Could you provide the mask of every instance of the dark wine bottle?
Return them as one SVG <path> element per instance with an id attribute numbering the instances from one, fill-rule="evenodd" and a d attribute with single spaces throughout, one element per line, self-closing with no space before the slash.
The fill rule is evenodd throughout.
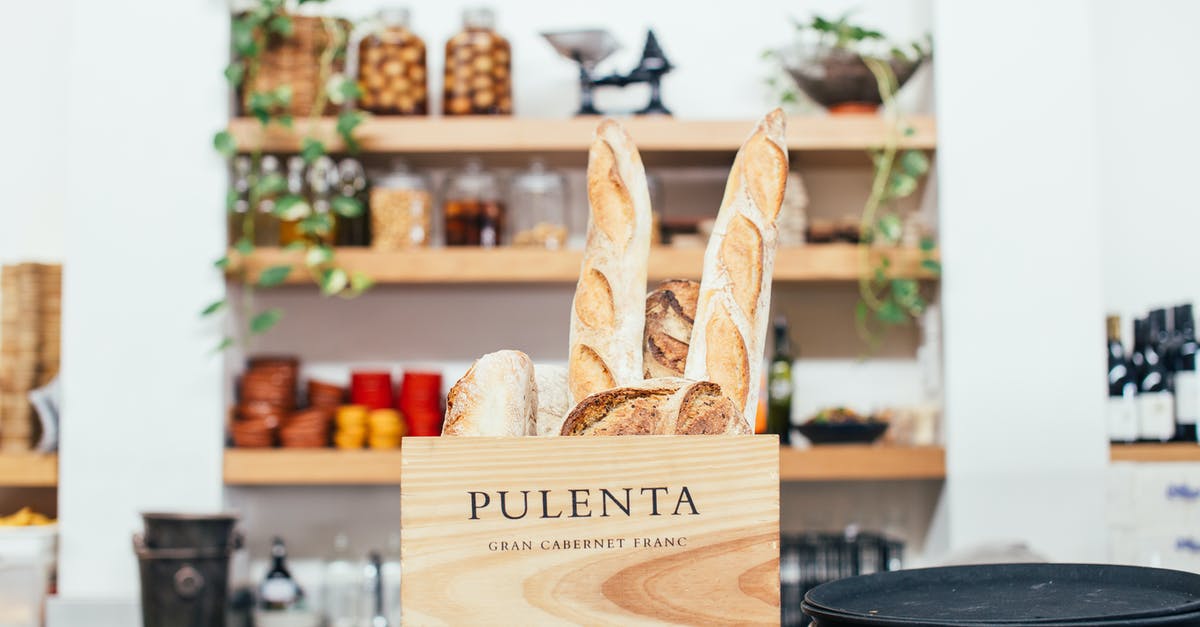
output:
<path id="1" fill-rule="evenodd" d="M 1166 329 L 1165 310 L 1153 310 L 1141 326 L 1142 336 L 1135 341 L 1140 345 L 1140 352 L 1142 359 L 1138 375 L 1138 400 L 1139 430 L 1141 439 L 1149 441 L 1168 441 L 1173 438 L 1175 433 L 1174 400 L 1169 387 L 1167 367 L 1161 351 Z"/>
<path id="2" fill-rule="evenodd" d="M 1139 428 L 1136 406 L 1136 385 L 1131 366 L 1120 338 L 1120 318 L 1116 316 L 1108 316 L 1106 320 L 1108 356 L 1108 396 L 1107 415 L 1109 439 L 1113 442 L 1133 442 L 1139 438 Z"/>
<path id="3" fill-rule="evenodd" d="M 790 444 L 791 412 L 793 389 L 791 370 L 793 357 L 791 350 L 787 321 L 781 316 L 774 321 L 774 353 L 770 364 L 768 378 L 768 399 L 767 432 L 779 435 L 780 444 Z"/>
<path id="4" fill-rule="evenodd" d="M 286 548 L 281 538 L 275 537 L 272 543 L 271 553 L 272 557 L 272 566 L 266 575 L 260 588 L 260 605 L 264 610 L 281 611 L 297 609 L 302 605 L 304 594 L 301 588 L 291 575 L 286 565 Z"/>
<path id="5" fill-rule="evenodd" d="M 1195 323 L 1192 304 L 1177 305 L 1173 310 L 1173 324 L 1171 360 L 1173 375 L 1173 388 L 1176 406 L 1176 441 L 1197 442 L 1197 423 L 1200 418 L 1200 375 L 1197 371 L 1197 353 L 1200 349 L 1195 332 Z"/>

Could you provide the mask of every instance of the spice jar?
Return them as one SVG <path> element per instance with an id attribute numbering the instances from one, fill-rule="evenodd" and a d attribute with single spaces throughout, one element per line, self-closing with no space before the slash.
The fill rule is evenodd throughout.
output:
<path id="1" fill-rule="evenodd" d="M 560 174 L 547 170 L 542 160 L 535 160 L 527 170 L 516 175 L 512 180 L 509 205 L 512 228 L 511 243 L 516 246 L 533 246 L 557 250 L 565 247 L 567 238 L 565 181 Z"/>
<path id="2" fill-rule="evenodd" d="M 425 115 L 428 111 L 426 48 L 424 41 L 409 30 L 409 11 L 405 8 L 382 9 L 377 15 L 375 28 L 360 41 L 359 48 L 359 108 L 373 113 L 387 115 Z"/>
<path id="3" fill-rule="evenodd" d="M 233 192 L 231 196 L 233 201 L 228 208 L 228 245 L 233 246 L 245 236 L 246 222 L 254 217 L 250 212 L 250 202 L 249 198 L 250 180 L 252 173 L 252 165 L 250 157 L 242 155 L 235 158 L 232 164 Z"/>
<path id="4" fill-rule="evenodd" d="M 358 203 L 363 210 L 360 215 L 353 217 L 338 216 L 338 226 L 336 242 L 338 246 L 368 246 L 371 240 L 370 219 L 366 192 L 367 182 L 364 168 L 358 160 L 351 158 L 345 158 L 337 165 L 338 188 L 337 192 L 341 197 L 350 199 Z"/>
<path id="5" fill-rule="evenodd" d="M 369 198 L 372 238 L 372 247 L 378 250 L 394 250 L 428 246 L 431 241 L 433 203 L 428 181 L 425 177 L 409 170 L 403 162 L 395 162 L 389 172 L 374 179 Z"/>
<path id="6" fill-rule="evenodd" d="M 304 199 L 304 202 L 295 203 L 289 210 L 280 215 L 279 234 L 279 245 L 288 246 L 303 239 L 299 227 L 299 222 L 310 214 L 311 209 L 306 200 L 307 189 L 305 175 L 305 163 L 303 158 L 299 156 L 291 156 L 287 162 L 286 189 L 288 195 L 294 198 Z"/>
<path id="7" fill-rule="evenodd" d="M 446 44 L 443 109 L 444 115 L 512 114 L 511 65 L 511 54 L 509 42 L 494 31 L 494 12 L 489 8 L 476 7 L 463 10 L 463 31 L 453 36 Z"/>
<path id="8" fill-rule="evenodd" d="M 276 201 L 280 195 L 273 192 L 262 196 L 259 200 L 258 207 L 252 209 L 254 213 L 254 245 L 261 247 L 280 246 L 280 221 L 275 213 Z M 282 176 L 280 163 L 278 158 L 272 155 L 264 155 L 261 160 L 258 181 Z"/>
<path id="9" fill-rule="evenodd" d="M 462 170 L 451 175 L 447 180 L 443 196 L 443 214 L 445 222 L 446 246 L 471 246 L 494 247 L 500 245 L 505 223 L 505 210 L 501 198 L 500 182 L 496 174 L 484 170 L 479 159 L 470 159 Z"/>

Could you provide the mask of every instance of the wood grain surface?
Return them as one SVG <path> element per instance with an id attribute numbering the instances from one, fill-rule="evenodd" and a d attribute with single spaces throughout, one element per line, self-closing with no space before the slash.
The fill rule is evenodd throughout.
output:
<path id="1" fill-rule="evenodd" d="M 402 591 L 405 625 L 527 624 L 638 625 L 730 625 L 779 624 L 779 448 L 775 436 L 627 436 L 560 438 L 406 438 L 402 455 Z M 499 506 L 502 491 L 507 509 Z"/>

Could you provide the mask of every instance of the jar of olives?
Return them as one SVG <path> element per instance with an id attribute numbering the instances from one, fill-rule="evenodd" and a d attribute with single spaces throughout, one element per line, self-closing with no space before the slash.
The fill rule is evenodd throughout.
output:
<path id="1" fill-rule="evenodd" d="M 358 83 L 360 91 L 359 105 L 363 110 L 382 115 L 424 115 L 428 113 L 428 102 L 425 42 L 409 30 L 409 11 L 404 8 L 392 8 L 379 11 L 373 29 L 359 42 L 359 60 Z"/>
<path id="2" fill-rule="evenodd" d="M 489 8 L 470 8 L 463 11 L 463 31 L 450 38 L 446 45 L 443 110 L 444 115 L 512 114 L 511 64 L 511 50 L 508 41 L 494 31 L 494 12 Z"/>

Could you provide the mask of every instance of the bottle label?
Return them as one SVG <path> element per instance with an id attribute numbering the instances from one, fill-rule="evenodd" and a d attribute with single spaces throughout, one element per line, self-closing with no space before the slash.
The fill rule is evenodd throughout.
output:
<path id="1" fill-rule="evenodd" d="M 1107 408 L 1108 432 L 1110 441 L 1121 442 L 1130 442 L 1135 441 L 1139 438 L 1140 430 L 1138 419 L 1138 413 L 1133 398 L 1126 396 L 1119 397 L 1109 397 Z"/>
<path id="2" fill-rule="evenodd" d="M 1181 424 L 1190 425 L 1197 424 L 1197 420 L 1200 415 L 1200 373 L 1194 370 L 1189 371 L 1179 371 L 1175 373 L 1175 387 L 1177 422 Z"/>
<path id="3" fill-rule="evenodd" d="M 263 601 L 267 603 L 285 606 L 289 605 L 295 602 L 297 598 L 297 590 L 294 582 L 288 579 L 277 578 L 265 580 L 261 587 L 260 593 Z"/>
<path id="4" fill-rule="evenodd" d="M 1137 396 L 1138 406 L 1139 434 L 1142 439 L 1165 441 L 1169 440 L 1174 436 L 1175 428 L 1173 395 L 1169 392 L 1143 392 Z"/>

